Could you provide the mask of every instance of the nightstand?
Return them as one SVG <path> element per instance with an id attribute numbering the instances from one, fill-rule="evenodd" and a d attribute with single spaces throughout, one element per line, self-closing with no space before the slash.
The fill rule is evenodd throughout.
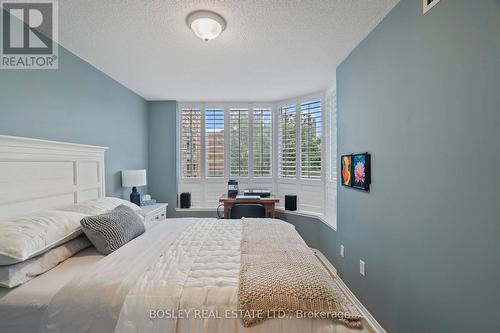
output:
<path id="1" fill-rule="evenodd" d="M 167 217 L 167 211 L 168 203 L 160 203 L 146 206 L 141 206 L 141 215 L 145 218 L 144 223 L 147 229 L 155 225 L 159 222 L 164 221 Z"/>

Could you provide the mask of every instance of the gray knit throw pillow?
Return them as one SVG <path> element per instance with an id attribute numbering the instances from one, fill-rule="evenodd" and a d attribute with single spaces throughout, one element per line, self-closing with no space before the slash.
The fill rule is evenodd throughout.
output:
<path id="1" fill-rule="evenodd" d="M 120 205 L 114 209 L 104 214 L 86 217 L 81 220 L 83 231 L 99 252 L 106 255 L 111 253 L 138 236 L 145 232 L 145 227 L 140 216 L 130 208 L 124 205 Z"/>

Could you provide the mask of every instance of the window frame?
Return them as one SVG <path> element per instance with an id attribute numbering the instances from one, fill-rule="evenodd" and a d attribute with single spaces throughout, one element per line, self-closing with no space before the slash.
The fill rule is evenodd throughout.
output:
<path id="1" fill-rule="evenodd" d="M 296 173 L 295 177 L 285 178 L 281 177 L 281 173 L 278 176 L 279 181 L 306 181 L 317 182 L 325 180 L 325 145 L 324 141 L 326 110 L 324 106 L 325 102 L 325 92 L 320 92 L 281 101 L 276 104 L 277 113 L 279 113 L 282 107 L 295 106 L 296 110 L 295 121 L 296 122 L 295 127 L 296 132 L 295 136 L 296 158 Z M 301 163 L 302 159 L 301 132 L 301 121 L 302 117 L 301 108 L 302 103 L 313 101 L 315 100 L 319 100 L 321 104 L 321 169 L 320 176 L 315 178 L 302 178 L 302 167 Z M 278 149 L 280 149 L 281 139 L 278 135 Z"/>

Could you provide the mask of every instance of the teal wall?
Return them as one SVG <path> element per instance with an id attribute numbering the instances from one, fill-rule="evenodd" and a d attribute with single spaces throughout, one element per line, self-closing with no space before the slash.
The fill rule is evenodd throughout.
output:
<path id="1" fill-rule="evenodd" d="M 338 195 L 338 231 L 334 255 L 336 268 L 350 288 L 389 332 L 419 333 L 424 332 L 500 332 L 499 318 L 500 276 L 500 178 L 498 173 L 500 158 L 500 0 L 443 0 L 427 14 L 422 16 L 422 0 L 403 0 L 337 69 L 338 117 L 338 153 L 368 151 L 372 153 L 373 169 L 372 191 L 368 193 L 340 187 Z M 346 257 L 340 260 L 336 254 L 339 243 L 346 246 Z M 359 275 L 359 258 L 366 261 L 366 278 Z"/>
<path id="2" fill-rule="evenodd" d="M 320 242 L 319 226 L 325 223 L 317 219 L 305 216 L 298 215 L 293 213 L 278 212 L 277 217 L 294 225 L 297 231 L 302 237 L 310 247 L 318 249 L 321 247 Z"/>
<path id="3" fill-rule="evenodd" d="M 120 171 L 124 169 L 148 167 L 147 102 L 103 73 L 63 48 L 59 46 L 59 70 L 0 70 L 0 134 L 105 146 L 110 148 L 106 153 L 106 193 L 111 196 L 125 196 L 131 191 L 121 187 Z"/>
<path id="4" fill-rule="evenodd" d="M 156 102 L 148 102 L 148 111 L 149 115 L 148 119 L 149 143 L 149 168 L 148 173 L 149 179 L 148 188 L 151 195 L 159 202 L 169 203 L 168 216 L 175 216 L 175 209 L 177 200 L 176 165 L 176 116 L 177 102 L 173 101 L 158 101 Z"/>

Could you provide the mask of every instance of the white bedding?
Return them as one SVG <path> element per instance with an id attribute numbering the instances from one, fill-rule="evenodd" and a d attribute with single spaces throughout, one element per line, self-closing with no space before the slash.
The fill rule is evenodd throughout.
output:
<path id="1" fill-rule="evenodd" d="M 75 277 L 81 274 L 92 265 L 103 257 L 93 246 L 80 252 L 51 270 L 20 286 L 13 289 L 0 288 L 0 332 L 5 333 L 23 333 L 38 332 L 40 324 L 40 320 L 54 295 L 68 282 Z"/>
<path id="2" fill-rule="evenodd" d="M 78 213 L 53 210 L 49 210 L 18 217 L 0 219 L 0 265 L 9 265 L 22 262 L 28 259 L 39 255 L 78 236 L 82 233 L 80 222 L 86 215 Z"/>
<path id="3" fill-rule="evenodd" d="M 240 261 L 241 220 L 188 219 L 169 219 L 98 262 L 83 274 L 66 285 L 52 300 L 45 314 L 41 332 L 172 332 L 185 333 L 190 332 L 245 333 L 284 332 L 316 333 L 337 332 L 368 332 L 368 330 L 353 330 L 329 319 L 273 319 L 249 328 L 244 328 L 239 318 L 224 318 L 227 314 L 232 315 L 237 308 L 237 295 Z M 150 319 L 150 310 L 177 310 L 176 315 L 183 314 L 184 318 L 172 319 Z M 199 318 L 203 310 L 204 318 Z"/>

